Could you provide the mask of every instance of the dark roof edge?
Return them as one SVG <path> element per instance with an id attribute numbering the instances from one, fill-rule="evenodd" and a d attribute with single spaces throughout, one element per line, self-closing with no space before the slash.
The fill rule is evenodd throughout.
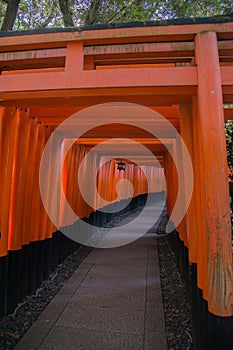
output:
<path id="1" fill-rule="evenodd" d="M 178 25 L 199 24 L 211 23 L 215 24 L 222 23 L 233 22 L 233 15 L 229 16 L 204 17 L 194 18 L 181 18 L 164 20 L 150 21 L 138 22 L 140 21 L 122 23 L 104 24 L 97 24 L 89 26 L 78 27 L 54 28 L 47 28 L 30 30 L 14 31 L 0 31 L 0 37 L 11 36 L 17 36 L 37 34 L 55 33 L 64 32 L 80 32 L 88 30 L 102 30 L 106 29 L 127 28 L 137 27 L 160 26 Z"/>

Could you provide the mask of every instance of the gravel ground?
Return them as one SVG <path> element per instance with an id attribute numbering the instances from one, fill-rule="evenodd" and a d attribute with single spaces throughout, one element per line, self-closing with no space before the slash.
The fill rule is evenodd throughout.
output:
<path id="1" fill-rule="evenodd" d="M 191 312 L 186 293 L 184 284 L 181 280 L 176 264 L 175 256 L 169 243 L 169 239 L 164 235 L 158 238 L 161 284 L 162 288 L 168 346 L 168 350 L 192 350 L 191 320 Z M 38 289 L 35 295 L 26 298 L 25 302 L 19 305 L 13 313 L 0 321 L 0 350 L 12 350 L 16 344 L 42 312 L 50 301 L 71 276 L 85 258 L 93 248 L 82 246 L 56 268 L 46 281 L 44 281 Z M 103 231 L 110 227 L 119 225 L 122 218 L 127 215 L 115 219 L 111 224 L 106 225 Z M 160 222 L 158 232 L 163 234 L 165 215 Z M 141 209 L 134 210 L 135 216 Z"/>
<path id="2" fill-rule="evenodd" d="M 72 275 L 84 259 L 90 252 L 92 249 L 88 247 L 82 246 L 80 248 L 58 265 L 54 272 L 49 277 L 46 281 L 44 281 L 38 289 L 35 295 L 29 296 L 26 299 L 24 303 L 18 305 L 13 314 L 6 317 L 0 321 L 0 350 L 9 350 L 14 348 L 19 339 L 23 336 L 47 305 L 60 289 Z"/>
<path id="3" fill-rule="evenodd" d="M 189 350 L 193 349 L 192 344 L 191 309 L 184 282 L 182 281 L 177 267 L 175 255 L 171 247 L 169 240 L 169 236 L 165 236 L 157 239 L 159 250 L 160 272 L 163 301 L 165 318 L 168 347 L 169 350 Z M 165 217 L 160 226 L 166 227 L 164 226 Z"/>

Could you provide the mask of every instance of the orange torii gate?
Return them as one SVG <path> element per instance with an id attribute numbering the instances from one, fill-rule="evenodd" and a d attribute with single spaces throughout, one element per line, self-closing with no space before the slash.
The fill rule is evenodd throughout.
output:
<path id="1" fill-rule="evenodd" d="M 233 104 L 233 19 L 227 18 L 217 19 L 187 20 L 185 24 L 179 21 L 159 23 L 155 22 L 108 26 L 99 26 L 79 29 L 73 28 L 4 33 L 0 33 L 0 65 L 1 145 L 1 184 L 4 188 L 0 201 L 5 204 L 1 210 L 1 255 L 5 256 L 9 247 L 9 239 L 18 241 L 19 245 L 11 245 L 13 250 L 21 249 L 21 242 L 28 244 L 31 237 L 13 238 L 16 231 L 19 236 L 22 234 L 15 224 L 17 203 L 29 181 L 34 187 L 36 180 L 27 175 L 19 189 L 15 177 L 9 178 L 12 170 L 19 160 L 14 158 L 19 144 L 22 160 L 21 166 L 27 166 L 29 157 L 25 153 L 29 146 L 36 149 L 30 153 L 31 159 L 36 159 L 36 167 L 50 133 L 66 118 L 76 112 L 92 105 L 109 102 L 127 102 L 141 104 L 158 112 L 170 121 L 184 140 L 191 156 L 195 179 L 193 195 L 186 216 L 177 229 L 181 240 L 188 249 L 189 263 L 197 267 L 197 286 L 202 292 L 202 297 L 208 304 L 209 313 L 219 317 L 233 317 L 232 243 L 225 139 L 224 120 L 233 119 L 233 108 L 223 109 L 223 104 Z M 175 164 L 165 146 L 144 130 L 130 126 L 112 124 L 89 131 L 78 142 L 79 149 L 73 149 L 73 153 L 80 152 L 81 147 L 90 147 L 112 137 L 121 137 L 132 138 L 145 145 L 156 155 L 164 167 L 167 184 L 167 208 L 170 215 L 175 204 L 178 184 Z M 45 218 L 43 233 L 37 232 L 37 237 L 33 240 L 40 240 L 51 236 L 56 228 Z M 38 224 L 46 214 L 40 203 L 35 203 Z M 174 147 L 178 147 L 172 135 L 167 135 L 164 129 L 164 135 Z M 10 152 L 10 146 L 6 147 L 6 139 L 12 140 L 12 153 L 6 157 L 6 150 Z M 82 214 L 87 217 L 92 210 L 87 207 Z M 20 138 L 22 132 L 27 143 L 21 144 Z M 9 207 L 12 200 L 16 203 L 10 213 Z M 26 201 L 25 206 L 29 213 L 30 203 Z M 146 186 L 139 193 L 146 193 Z M 146 165 L 146 159 L 141 159 L 142 163 Z M 37 140 L 40 147 L 36 151 Z M 70 159 L 76 156 L 69 154 Z M 64 174 L 65 182 L 68 175 Z M 29 201 L 30 196 L 24 197 Z"/>

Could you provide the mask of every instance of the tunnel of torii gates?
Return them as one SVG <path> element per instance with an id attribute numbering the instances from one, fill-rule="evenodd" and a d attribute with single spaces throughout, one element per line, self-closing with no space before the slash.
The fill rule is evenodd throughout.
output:
<path id="1" fill-rule="evenodd" d="M 233 22 L 231 18 L 180 22 L 140 23 L 123 25 L 27 31 L 0 34 L 0 133 L 1 137 L 0 210 L 0 261 L 5 261 L 10 254 L 17 252 L 34 242 L 52 239 L 57 227 L 50 221 L 42 203 L 39 187 L 39 167 L 45 144 L 58 125 L 68 117 L 88 107 L 110 102 L 131 103 L 159 114 L 171 123 L 175 129 L 163 129 L 163 124 L 156 126 L 160 136 L 156 137 L 150 133 L 152 119 L 139 115 L 145 128 L 136 126 L 139 116 L 131 119 L 131 124 L 105 115 L 104 123 L 86 131 L 73 144 L 65 158 L 62 169 L 62 184 L 67 200 L 80 218 L 87 218 L 94 209 L 87 204 L 81 195 L 77 183 L 79 165 L 92 148 L 106 140 L 113 139 L 108 145 L 109 154 L 116 157 L 100 167 L 101 159 L 106 155 L 97 150 L 85 165 L 87 182 L 94 166 L 99 166 L 96 183 L 99 193 L 108 202 L 116 200 L 116 184 L 121 179 L 129 179 L 134 187 L 134 197 L 150 192 L 160 192 L 165 190 L 164 172 L 166 180 L 166 201 L 168 214 L 171 215 L 177 196 L 179 186 L 176 166 L 170 150 L 180 153 L 176 134 L 180 134 L 190 154 L 194 175 L 194 188 L 186 214 L 178 226 L 179 237 L 188 249 L 189 264 L 197 266 L 197 285 L 203 293 L 203 299 L 207 301 L 209 313 L 219 316 L 233 316 L 232 245 L 227 162 L 224 122 L 233 118 L 233 108 L 223 108 L 223 104 L 233 104 Z M 132 152 L 129 160 L 123 156 L 126 166 L 125 172 L 117 170 L 116 163 L 119 159 L 116 137 L 133 140 L 147 147 L 153 155 L 147 156 Z M 54 184 L 59 180 L 54 169 L 62 157 L 63 146 L 72 133 L 72 124 L 65 131 L 57 134 L 57 138 L 62 140 L 48 171 Z M 62 201 L 56 198 L 56 205 L 60 206 L 60 216 L 64 215 Z M 148 188 L 145 174 L 153 179 L 154 185 Z M 183 187 L 188 187 L 190 180 L 183 177 Z M 129 195 L 125 189 L 120 199 L 127 199 Z M 82 119 L 83 125 L 88 126 L 88 117 Z M 1 272 L 3 276 L 6 263 L 1 263 Z M 161 166 L 153 165 L 155 155 Z M 3 298 L 4 293 L 1 289 L 1 302 L 6 309 Z"/>

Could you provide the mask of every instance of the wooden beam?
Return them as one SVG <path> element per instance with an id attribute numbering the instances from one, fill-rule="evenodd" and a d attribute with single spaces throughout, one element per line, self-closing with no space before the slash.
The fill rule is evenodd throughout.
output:
<path id="1" fill-rule="evenodd" d="M 66 72 L 51 73 L 34 73 L 15 75 L 13 74 L 0 76 L 0 92 L 40 91 L 59 90 L 65 89 L 69 90 L 81 88 L 96 88 L 94 89 L 109 87 L 151 86 L 155 87 L 176 86 L 176 87 L 185 86 L 196 86 L 197 82 L 196 67 L 170 67 L 168 68 L 140 68 L 140 70 L 136 68 L 127 69 L 123 69 L 88 71 L 79 71 L 75 70 Z"/>
<path id="2" fill-rule="evenodd" d="M 182 93 L 174 94 L 174 90 L 172 89 L 167 93 L 162 88 L 157 90 L 154 95 L 134 95 L 128 94 L 122 95 L 126 91 L 123 89 L 121 89 L 121 94 L 116 95 L 116 91 L 113 96 L 104 95 L 106 94 L 100 95 L 83 96 L 83 94 L 79 95 L 76 90 L 76 96 L 68 97 L 62 96 L 62 91 L 59 92 L 58 96 L 51 96 L 52 92 L 41 93 L 41 98 L 38 93 L 28 93 L 28 96 L 26 93 L 4 94 L 0 95 L 0 106 L 16 106 L 22 108 L 45 106 L 51 107 L 59 105 L 65 106 L 82 107 L 86 107 L 97 104 L 111 102 L 122 102 L 135 103 L 140 104 L 146 106 L 157 105 L 161 105 L 176 104 L 182 102 L 192 102 L 192 95 L 190 90 L 190 95 L 182 95 Z M 225 101 L 233 100 L 231 94 Z M 195 95 L 195 88 L 192 94 Z M 63 90 L 64 94 L 66 94 L 66 90 Z"/>
<path id="3" fill-rule="evenodd" d="M 138 43 L 130 44 L 108 45 L 88 46 L 84 47 L 84 56 L 92 56 L 96 59 L 106 59 L 120 58 L 124 57 L 124 59 L 129 58 L 138 58 L 142 57 L 147 58 L 157 57 L 165 58 L 177 56 L 177 58 L 194 56 L 194 42 L 166 42 L 164 43 Z M 51 64 L 60 63 L 64 65 L 67 50 L 65 46 L 64 48 L 56 48 L 18 51 L 0 52 L 0 66 L 5 67 L 11 66 L 16 67 L 36 64 L 38 66 L 44 63 Z M 232 55 L 233 49 L 233 41 L 219 41 L 218 45 L 220 52 L 220 56 L 227 56 Z"/>
<path id="4" fill-rule="evenodd" d="M 51 118 L 55 118 L 60 117 L 66 118 L 77 112 L 78 112 L 84 108 L 82 107 L 72 107 L 68 106 L 66 107 L 62 106 L 58 106 L 56 107 L 37 107 L 31 108 L 31 115 L 35 117 Z M 165 117 L 171 119 L 169 118 L 175 119 L 179 119 L 178 105 L 174 105 L 167 107 L 168 106 L 163 107 L 159 106 L 147 106 L 150 108 L 155 111 L 156 111 Z"/>
<path id="5" fill-rule="evenodd" d="M 224 117 L 225 121 L 229 120 L 233 120 L 233 108 L 224 108 Z"/>
<path id="6" fill-rule="evenodd" d="M 194 57 L 190 56 L 188 57 L 148 57 L 124 58 L 113 58 L 97 59 L 95 60 L 96 70 L 100 67 L 105 67 L 106 70 L 110 65 L 112 69 L 121 68 L 121 66 L 125 66 L 125 68 L 140 68 L 138 67 L 134 67 L 140 64 L 141 68 L 145 68 L 149 66 L 154 66 L 154 68 L 160 67 L 161 65 L 166 66 L 173 65 L 174 67 L 176 63 L 190 63 Z"/>
<path id="7" fill-rule="evenodd" d="M 75 107 L 69 106 L 65 107 L 61 106 L 62 107 L 33 107 L 30 109 L 31 113 L 31 116 L 39 118 L 41 121 L 46 122 L 46 121 L 52 123 L 60 122 L 71 115 L 80 111 L 86 107 Z M 169 107 L 153 106 L 146 106 L 166 117 L 171 122 L 179 121 L 179 116 L 178 105 L 173 105 Z M 225 121 L 229 120 L 229 119 L 233 120 L 233 108 L 224 108 L 224 117 Z"/>
<path id="8" fill-rule="evenodd" d="M 19 74 L 13 74 L 0 76 L 0 101 L 7 97 L 6 93 L 24 93 L 28 96 L 30 92 L 35 92 L 41 99 L 45 94 L 48 98 L 57 95 L 57 97 L 77 95 L 77 89 L 95 89 L 95 96 L 99 90 L 101 96 L 104 93 L 98 89 L 124 88 L 133 86 L 139 88 L 150 87 L 154 89 L 154 94 L 157 94 L 162 88 L 166 89 L 165 94 L 169 95 L 172 88 L 176 87 L 174 93 L 177 94 L 183 89 L 182 94 L 186 95 L 191 94 L 195 94 L 197 83 L 196 67 L 170 67 L 168 68 L 139 68 L 123 69 L 92 71 L 82 71 L 76 74 L 73 72 L 59 72 Z M 233 93 L 232 74 L 233 76 L 233 66 L 221 67 L 221 72 L 223 92 Z M 84 90 L 82 95 L 86 95 Z"/>
<path id="9" fill-rule="evenodd" d="M 83 53 L 86 58 L 90 56 L 101 64 L 102 60 L 107 60 L 106 64 L 110 64 L 111 60 L 116 59 L 119 65 L 119 59 L 123 60 L 135 58 L 136 59 L 144 58 L 144 60 L 156 60 L 156 62 L 160 60 L 168 60 L 172 62 L 182 60 L 189 60 L 193 57 L 194 51 L 194 42 L 169 42 L 161 43 L 138 43 L 130 44 L 108 45 L 88 46 L 84 47 Z M 0 55 L 0 66 L 4 70 L 11 69 L 27 69 L 31 67 L 42 68 L 60 66 L 64 66 L 67 51 L 66 47 L 62 48 L 56 48 L 19 51 L 1 52 Z M 232 56 L 233 48 L 233 41 L 220 41 L 218 44 L 221 56 Z"/>
<path id="10" fill-rule="evenodd" d="M 144 145 L 153 145 L 151 144 L 159 145 L 163 145 L 163 144 L 170 145 L 174 142 L 173 141 L 172 139 L 164 139 L 162 144 L 161 142 L 161 141 L 155 138 L 140 138 L 134 137 L 130 139 L 133 140 Z M 107 138 L 93 138 L 83 137 L 76 141 L 76 144 L 85 144 L 96 145 L 96 144 L 104 142 L 108 140 L 108 144 L 111 144 L 111 141 L 114 145 L 114 141 L 112 141 Z"/>
<path id="11" fill-rule="evenodd" d="M 229 40 L 225 41 L 218 41 L 218 46 L 219 54 L 220 56 L 225 55 L 231 55 L 233 50 L 233 42 L 232 40 Z"/>
<path id="12" fill-rule="evenodd" d="M 64 66 L 66 54 L 66 48 L 57 48 L 59 49 L 54 49 L 32 50 L 28 51 L 8 52 L 0 52 L 0 68 L 5 70 L 10 69 L 23 69 L 28 68 L 31 66 L 36 65 L 36 68 L 42 67 L 55 66 Z"/>
<path id="13" fill-rule="evenodd" d="M 2 53 L 5 50 L 9 51 L 9 46 L 13 50 L 22 49 L 23 46 L 38 48 L 43 47 L 47 47 L 48 43 L 52 47 L 60 47 L 70 41 L 82 40 L 90 45 L 105 43 L 134 42 L 142 42 L 167 41 L 183 41 L 192 40 L 197 32 L 212 30 L 216 32 L 221 39 L 228 38 L 226 39 L 233 38 L 232 29 L 232 22 L 227 23 L 210 23 L 194 24 L 154 26 L 143 26 L 127 28 L 119 28 L 99 30 L 70 30 L 52 33 L 32 34 L 29 32 L 25 35 L 18 35 L 4 36 L 0 37 L 0 44 Z"/>
<path id="14" fill-rule="evenodd" d="M 98 59 L 107 57 L 110 58 L 118 57 L 123 55 L 125 57 L 139 57 L 143 56 L 144 57 L 149 55 L 158 56 L 156 55 L 162 56 L 166 55 L 167 56 L 177 54 L 180 52 L 180 56 L 192 55 L 194 52 L 194 42 L 166 42 L 164 43 L 140 43 L 128 44 L 108 45 L 88 46 L 84 47 L 84 55 L 89 56 L 89 55 L 93 56 Z"/>

